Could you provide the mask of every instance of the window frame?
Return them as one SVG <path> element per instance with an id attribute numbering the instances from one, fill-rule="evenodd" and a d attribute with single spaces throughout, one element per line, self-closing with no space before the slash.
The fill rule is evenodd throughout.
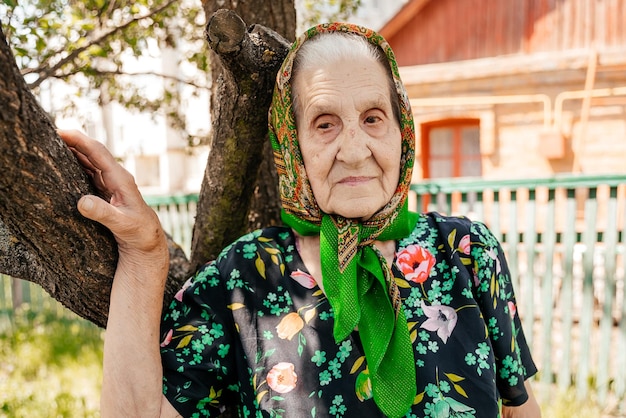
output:
<path id="1" fill-rule="evenodd" d="M 453 129 L 452 169 L 453 173 L 452 177 L 461 177 L 460 170 L 463 156 L 461 154 L 461 137 L 462 127 L 474 127 L 478 128 L 479 134 L 479 153 L 476 157 L 481 158 L 481 140 L 480 136 L 481 128 L 481 119 L 477 118 L 450 118 L 430 122 L 422 123 L 420 128 L 421 130 L 421 161 L 424 179 L 431 179 L 430 167 L 431 157 L 430 149 L 431 141 L 430 133 L 433 129 L 440 128 L 449 128 Z M 482 163 L 481 165 L 481 176 L 482 174 Z"/>

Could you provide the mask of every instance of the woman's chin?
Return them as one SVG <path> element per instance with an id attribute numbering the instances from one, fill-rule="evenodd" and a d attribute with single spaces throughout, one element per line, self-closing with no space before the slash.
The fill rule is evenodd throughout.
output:
<path id="1" fill-rule="evenodd" d="M 373 198 L 370 193 L 364 196 L 362 195 L 351 195 L 348 193 L 344 193 L 341 199 L 338 198 L 328 203 L 335 203 L 328 205 L 320 205 L 320 208 L 326 213 L 338 215 L 348 219 L 354 219 L 362 221 L 368 220 L 376 214 L 388 201 L 385 196 L 381 194 L 377 194 Z M 324 209 L 329 209 L 328 211 Z"/>
<path id="2" fill-rule="evenodd" d="M 369 219 L 376 213 L 378 209 L 373 210 L 355 205 L 354 207 L 348 208 L 339 211 L 338 210 L 336 214 L 345 218 L 350 219 L 355 219 L 361 221 L 365 221 Z"/>

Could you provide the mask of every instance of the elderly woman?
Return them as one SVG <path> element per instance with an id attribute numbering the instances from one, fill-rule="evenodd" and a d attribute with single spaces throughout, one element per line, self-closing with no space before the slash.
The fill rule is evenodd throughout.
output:
<path id="1" fill-rule="evenodd" d="M 74 131 L 61 134 L 88 170 L 96 173 L 96 184 L 111 196 L 110 203 L 92 196 L 82 197 L 78 207 L 82 214 L 109 227 L 117 239 L 120 255 L 112 291 L 105 348 L 102 414 L 108 416 L 218 416 L 224 405 L 236 405 L 241 416 L 296 417 L 451 417 L 540 416 L 539 409 L 526 380 L 536 372 L 521 328 L 508 269 L 499 243 L 484 225 L 461 218 L 408 212 L 406 201 L 414 158 L 414 132 L 412 116 L 390 47 L 381 36 L 372 31 L 345 23 L 315 26 L 295 42 L 278 76 L 270 114 L 270 131 L 278 171 L 285 226 L 258 230 L 239 239 L 186 283 L 162 318 L 160 310 L 168 263 L 167 248 L 157 217 L 143 201 L 131 177 L 100 144 Z"/>

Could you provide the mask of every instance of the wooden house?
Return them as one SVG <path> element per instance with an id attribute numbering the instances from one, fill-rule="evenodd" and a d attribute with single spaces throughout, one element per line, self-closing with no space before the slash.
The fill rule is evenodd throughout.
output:
<path id="1" fill-rule="evenodd" d="M 380 31 L 395 51 L 403 80 L 408 88 L 416 121 L 418 155 L 415 179 L 428 178 L 477 176 L 486 179 L 549 177 L 559 173 L 616 174 L 626 173 L 626 2 L 622 0 L 410 0 Z"/>

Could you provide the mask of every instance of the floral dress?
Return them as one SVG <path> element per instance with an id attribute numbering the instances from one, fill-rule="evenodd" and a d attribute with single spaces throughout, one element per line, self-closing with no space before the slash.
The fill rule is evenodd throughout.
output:
<path id="1" fill-rule="evenodd" d="M 298 253 L 293 230 L 283 227 L 271 227 L 248 234 L 224 250 L 217 260 L 206 265 L 183 286 L 164 315 L 161 346 L 164 377 L 164 395 L 183 416 L 196 417 L 219 416 L 225 405 L 235 406 L 242 417 L 383 417 L 372 398 L 367 365 L 357 330 L 348 339 L 336 343 L 333 338 L 333 312 L 325 296 L 307 270 Z M 518 405 L 527 400 L 523 381 L 536 372 L 517 314 L 510 274 L 499 242 L 482 223 L 430 213 L 420 216 L 411 235 L 397 242 L 397 253 L 391 270 L 400 289 L 414 351 L 418 394 L 407 417 L 499 417 L 499 403 Z"/>

